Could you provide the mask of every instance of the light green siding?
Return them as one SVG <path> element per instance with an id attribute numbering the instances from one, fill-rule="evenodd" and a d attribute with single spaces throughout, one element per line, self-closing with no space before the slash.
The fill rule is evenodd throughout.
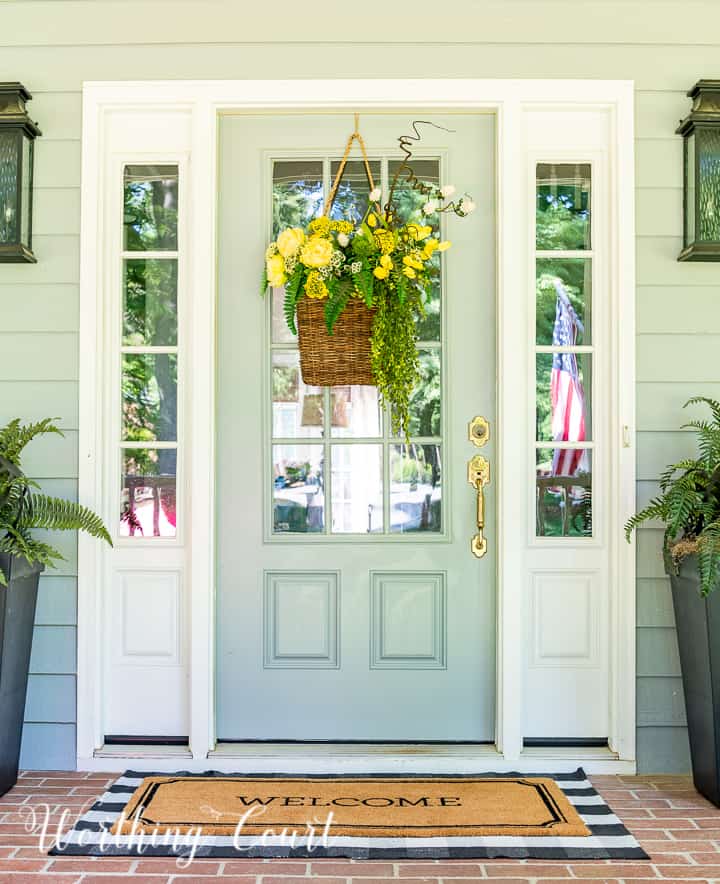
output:
<path id="1" fill-rule="evenodd" d="M 720 395 L 720 267 L 675 262 L 681 243 L 681 140 L 672 132 L 690 104 L 683 93 L 700 77 L 717 73 L 718 46 L 710 43 L 720 31 L 718 9 L 704 3 L 698 29 L 683 2 L 584 3 L 581 17 L 564 1 L 461 4 L 410 17 L 402 7 L 386 6 L 381 29 L 375 17 L 359 17 L 355 9 L 334 8 L 332 16 L 297 16 L 295 6 L 276 5 L 250 19 L 241 4 L 217 3 L 23 2 L 0 3 L 0 80 L 22 80 L 36 97 L 30 106 L 44 133 L 38 144 L 36 175 L 36 266 L 3 266 L 0 270 L 0 419 L 58 414 L 70 430 L 65 441 L 38 442 L 27 457 L 31 473 L 47 482 L 77 477 L 77 349 L 95 342 L 78 340 L 79 213 L 81 89 L 82 80 L 292 77 L 379 77 L 618 78 L 635 80 L 637 141 L 638 493 L 646 501 L 664 464 L 692 451 L 692 438 L 677 429 L 685 416 L 680 405 L 692 394 Z M 671 605 L 661 560 L 659 531 L 650 528 L 640 534 L 638 564 L 638 752 L 641 771 L 687 770 L 689 762 Z M 65 541 L 68 557 L 57 577 L 43 577 L 33 671 L 65 676 L 74 673 L 75 550 Z M 50 698 L 51 682 L 33 682 L 32 723 L 26 730 L 23 763 L 32 767 L 73 766 L 74 727 L 63 720 L 72 697 L 65 680 L 60 699 Z"/>

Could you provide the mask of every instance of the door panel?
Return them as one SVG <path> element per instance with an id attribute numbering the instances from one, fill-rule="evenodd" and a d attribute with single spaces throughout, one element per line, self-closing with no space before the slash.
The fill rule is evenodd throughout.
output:
<path id="1" fill-rule="evenodd" d="M 264 301 L 257 296 L 257 281 L 269 235 L 287 224 L 303 224 L 320 213 L 352 122 L 352 115 L 227 116 L 221 120 L 217 399 L 217 567 L 218 583 L 217 732 L 219 739 L 492 741 L 494 737 L 495 677 L 494 484 L 487 489 L 488 556 L 478 561 L 470 552 L 476 509 L 475 491 L 467 482 L 467 461 L 476 450 L 467 439 L 467 422 L 478 413 L 494 421 L 495 375 L 494 117 L 487 115 L 428 116 L 449 131 L 424 127 L 415 167 L 418 177 L 468 190 L 479 206 L 474 216 L 437 219 L 454 248 L 444 254 L 431 306 L 418 325 L 423 379 L 413 399 L 410 446 L 392 436 L 373 387 L 316 388 L 302 384 L 295 340 L 283 322 L 281 290 Z M 371 156 L 371 173 L 384 192 L 401 156 L 396 138 L 412 130 L 410 115 L 368 114 L 361 118 L 361 130 Z M 365 210 L 369 188 L 361 161 L 349 162 L 331 214 L 356 220 Z M 398 193 L 402 212 L 419 206 L 419 195 L 404 185 Z"/>

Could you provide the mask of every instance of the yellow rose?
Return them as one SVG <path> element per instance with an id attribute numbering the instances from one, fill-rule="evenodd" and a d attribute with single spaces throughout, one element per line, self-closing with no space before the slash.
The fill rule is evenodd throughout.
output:
<path id="1" fill-rule="evenodd" d="M 327 266 L 331 261 L 333 250 L 333 246 L 330 240 L 324 238 L 318 235 L 313 235 L 303 244 L 300 254 L 300 259 L 305 266 L 316 268 Z"/>
<path id="2" fill-rule="evenodd" d="M 281 255 L 286 258 L 295 255 L 305 239 L 305 235 L 303 230 L 299 228 L 287 228 L 280 233 L 277 238 L 277 248 Z"/>
<path id="3" fill-rule="evenodd" d="M 271 287 L 281 287 L 286 281 L 284 258 L 279 254 L 275 254 L 266 260 L 266 269 L 268 282 Z"/>
<path id="4" fill-rule="evenodd" d="M 373 272 L 375 277 L 379 279 L 385 279 L 389 276 L 389 271 L 387 268 L 377 265 Z"/>

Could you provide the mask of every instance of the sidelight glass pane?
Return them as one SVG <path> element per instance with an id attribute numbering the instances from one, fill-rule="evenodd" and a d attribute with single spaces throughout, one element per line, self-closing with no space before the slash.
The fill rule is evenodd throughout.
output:
<path id="1" fill-rule="evenodd" d="M 24 134 L 22 141 L 22 164 L 21 225 L 20 230 L 21 240 L 26 246 L 31 246 L 32 200 L 33 193 L 32 183 L 34 141 Z"/>
<path id="2" fill-rule="evenodd" d="M 272 357 L 272 398 L 273 436 L 282 438 L 319 437 L 323 435 L 324 416 L 323 395 L 323 388 L 306 386 L 301 377 L 298 351 L 274 351 Z"/>
<path id="3" fill-rule="evenodd" d="M 18 160 L 19 136 L 16 130 L 0 131 L 0 244 L 16 243 L 19 239 L 18 232 L 18 167 Z"/>
<path id="4" fill-rule="evenodd" d="M 420 380 L 411 397 L 410 404 L 410 413 L 409 432 L 411 436 L 438 436 L 441 432 L 441 353 L 439 349 L 420 350 Z"/>
<path id="5" fill-rule="evenodd" d="M 124 249 L 130 251 L 178 250 L 178 167 L 173 165 L 129 165 L 124 168 Z"/>
<path id="6" fill-rule="evenodd" d="M 700 127 L 696 130 L 699 170 L 697 186 L 699 237 L 703 241 L 720 242 L 720 132 L 714 127 Z"/>
<path id="7" fill-rule="evenodd" d="M 363 160 L 350 160 L 346 163 L 343 173 L 333 204 L 329 212 L 329 216 L 334 219 L 345 219 L 357 224 L 364 216 L 368 206 L 368 196 L 371 189 Z M 379 187 L 381 183 L 381 166 L 379 160 L 371 160 L 369 165 L 375 186 Z M 340 160 L 331 162 L 331 187 L 340 166 Z"/>
<path id="8" fill-rule="evenodd" d="M 309 221 L 321 213 L 323 205 L 323 164 L 321 160 L 308 159 L 298 160 L 277 160 L 273 162 L 273 238 L 285 227 L 305 227 Z"/>
<path id="9" fill-rule="evenodd" d="M 143 449 L 126 449 L 122 451 L 122 475 L 121 508 L 119 531 L 121 536 L 147 537 L 175 537 L 177 528 L 176 484 L 177 476 L 177 451 L 173 449 Z"/>
<path id="10" fill-rule="evenodd" d="M 177 328 L 178 324 L 177 307 L 177 259 L 133 259 L 124 261 L 123 346 L 172 346 L 178 344 Z"/>
<path id="11" fill-rule="evenodd" d="M 536 355 L 536 440 L 541 441 L 558 441 L 579 442 L 592 439 L 592 426 L 590 404 L 591 388 L 591 355 L 584 353 L 545 353 Z"/>
<path id="12" fill-rule="evenodd" d="M 353 385 L 332 387 L 330 391 L 332 410 L 331 421 L 331 432 L 333 437 L 344 438 L 378 437 L 381 432 L 381 413 L 377 388 L 372 386 Z"/>
<path id="13" fill-rule="evenodd" d="M 126 441 L 177 441 L 177 358 L 175 354 L 155 353 L 151 354 L 123 354 L 122 362 L 122 439 Z"/>
<path id="14" fill-rule="evenodd" d="M 581 250 L 591 248 L 591 165 L 581 163 L 538 163 L 536 169 L 536 247 L 540 250 Z"/>
<path id="15" fill-rule="evenodd" d="M 590 345 L 592 341 L 591 326 L 591 297 L 592 263 L 590 258 L 538 258 L 536 262 L 536 341 L 538 345 L 555 346 Z"/>
<path id="16" fill-rule="evenodd" d="M 272 449 L 273 469 L 273 533 L 317 533 L 324 531 L 324 470 L 323 447 L 319 445 L 274 445 Z"/>
<path id="17" fill-rule="evenodd" d="M 392 533 L 437 532 L 442 531 L 442 489 L 441 484 L 442 468 L 441 445 L 410 444 L 390 446 L 391 506 L 390 529 Z"/>
<path id="18" fill-rule="evenodd" d="M 378 445 L 364 445 L 333 445 L 331 454 L 332 468 L 332 534 L 350 533 L 363 534 L 383 531 L 382 454 L 382 447 Z"/>
<path id="19" fill-rule="evenodd" d="M 555 449 L 549 448 L 536 450 L 536 536 L 569 537 L 592 536 L 592 450 L 579 448 Z"/>

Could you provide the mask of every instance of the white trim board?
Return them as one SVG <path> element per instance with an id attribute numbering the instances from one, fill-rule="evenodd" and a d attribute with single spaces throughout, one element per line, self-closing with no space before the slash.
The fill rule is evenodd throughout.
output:
<path id="1" fill-rule="evenodd" d="M 527 115 L 606 113 L 610 135 L 607 147 L 609 232 L 605 273 L 611 313 L 607 346 L 609 398 L 605 465 L 609 644 L 609 744 L 617 759 L 601 761 L 625 772 L 635 763 L 635 546 L 625 544 L 620 529 L 634 509 L 635 455 L 630 440 L 634 438 L 634 209 L 633 84 L 625 80 L 290 80 L 109 82 L 84 84 L 82 188 L 80 362 L 79 501 L 100 511 L 112 525 L 117 515 L 117 482 L 107 462 L 108 428 L 105 399 L 108 368 L 100 343 L 106 330 L 107 245 L 106 194 L 112 191 L 107 173 L 124 149 L 113 141 L 124 125 L 142 120 L 135 153 L 186 157 L 190 211 L 183 240 L 187 251 L 185 291 L 203 294 L 187 300 L 186 378 L 192 377 L 184 402 L 188 417 L 185 442 L 186 496 L 194 502 L 186 513 L 183 585 L 189 634 L 186 648 L 191 769 L 205 769 L 214 750 L 214 341 L 216 266 L 206 258 L 216 252 L 217 136 L 218 113 L 410 109 L 414 108 L 495 113 L 497 118 L 498 200 L 498 399 L 496 480 L 498 488 L 497 750 L 491 766 L 518 768 L 529 757 L 522 751 L 524 667 L 522 656 L 527 566 L 518 550 L 528 533 L 519 538 L 514 501 L 527 499 L 528 472 L 517 465 L 530 463 L 526 434 L 517 432 L 529 420 L 525 401 L 518 403 L 517 383 L 525 384 L 528 354 L 524 336 L 518 341 L 518 318 L 527 315 L 528 227 L 518 224 L 518 207 L 526 206 L 528 157 L 542 152 L 542 144 L 527 144 Z M 81 769 L 107 769 L 109 757 L 94 757 L 103 744 L 104 607 L 111 570 L 106 549 L 84 536 L 79 537 L 77 756 Z M 152 143 L 153 132 L 168 136 L 167 119 L 177 124 L 177 143 L 169 150 Z M 161 567 L 180 567 L 172 550 L 163 549 Z M 113 764 L 132 766 L 137 759 L 113 756 Z M 490 757 L 481 752 L 476 761 L 489 770 Z M 551 766 L 557 770 L 564 760 L 553 755 Z M 565 762 L 576 764 L 576 754 L 569 750 Z M 531 768 L 538 769 L 539 757 L 533 752 Z"/>

